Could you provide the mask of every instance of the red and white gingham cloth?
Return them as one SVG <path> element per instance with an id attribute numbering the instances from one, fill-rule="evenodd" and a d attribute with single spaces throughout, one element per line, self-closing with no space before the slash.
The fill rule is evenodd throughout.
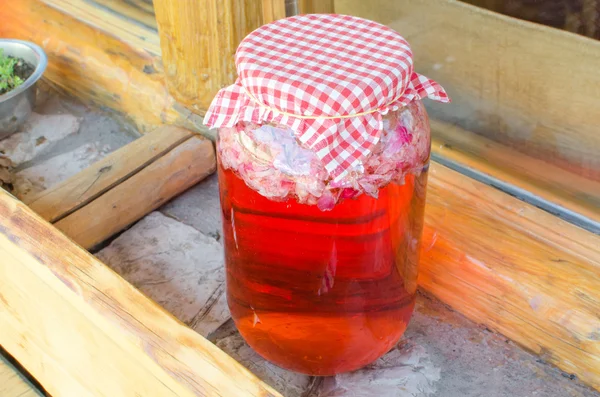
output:
<path id="1" fill-rule="evenodd" d="M 378 142 L 383 125 L 381 116 L 406 105 L 413 100 L 427 97 L 442 102 L 450 102 L 447 94 L 439 84 L 413 72 L 412 52 L 407 41 L 392 29 L 372 21 L 350 16 L 326 14 L 312 14 L 287 18 L 262 26 L 248 35 L 239 46 L 236 53 L 238 78 L 235 84 L 219 91 L 208 110 L 203 123 L 210 127 L 232 127 L 242 121 L 260 124 L 268 122 L 286 125 L 292 129 L 301 144 L 317 154 L 334 180 L 340 180 L 352 169 L 360 164 Z"/>

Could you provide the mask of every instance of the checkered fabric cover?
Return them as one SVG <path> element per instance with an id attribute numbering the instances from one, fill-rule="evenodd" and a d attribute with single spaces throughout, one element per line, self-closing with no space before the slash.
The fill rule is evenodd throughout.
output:
<path id="1" fill-rule="evenodd" d="M 413 100 L 427 97 L 442 102 L 449 102 L 448 96 L 440 85 L 413 71 L 412 53 L 408 42 L 392 29 L 372 21 L 350 16 L 326 14 L 311 14 L 287 18 L 262 26 L 248 35 L 239 46 L 236 55 L 238 78 L 235 84 L 219 91 L 207 112 L 203 123 L 210 127 L 232 127 L 241 121 L 257 123 L 275 123 L 285 125 L 294 130 L 300 143 L 317 154 L 334 180 L 339 180 L 362 162 L 379 140 L 382 125 L 382 115 L 406 105 Z"/>

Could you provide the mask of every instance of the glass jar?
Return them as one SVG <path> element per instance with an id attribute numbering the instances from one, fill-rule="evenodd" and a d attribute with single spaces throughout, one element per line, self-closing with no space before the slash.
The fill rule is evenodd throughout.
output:
<path id="1" fill-rule="evenodd" d="M 367 173 L 355 181 L 359 187 L 327 188 L 324 169 L 310 151 L 304 150 L 293 140 L 293 132 L 284 126 L 241 124 L 235 127 L 220 129 L 217 147 L 226 259 L 228 303 L 236 326 L 249 345 L 265 358 L 287 369 L 314 375 L 330 375 L 357 369 L 379 358 L 396 344 L 405 330 L 413 311 L 417 281 L 417 269 L 422 228 L 430 142 L 428 119 L 422 103 L 417 101 L 398 111 L 390 112 L 384 118 L 383 137 L 365 164 Z"/>
<path id="2" fill-rule="evenodd" d="M 238 330 L 251 347 L 268 360 L 284 368 L 311 375 L 326 376 L 359 369 L 382 356 L 397 343 L 407 327 L 414 308 L 430 146 L 429 120 L 420 98 L 428 97 L 447 103 L 448 97 L 439 85 L 413 72 L 409 46 L 397 33 L 384 26 L 353 17 L 330 15 L 290 17 L 258 29 L 242 42 L 235 57 L 240 77 L 234 85 L 220 91 L 207 113 L 205 124 L 218 128 L 217 153 L 229 307 Z M 353 40 L 339 47 L 340 39 L 347 36 Z"/>

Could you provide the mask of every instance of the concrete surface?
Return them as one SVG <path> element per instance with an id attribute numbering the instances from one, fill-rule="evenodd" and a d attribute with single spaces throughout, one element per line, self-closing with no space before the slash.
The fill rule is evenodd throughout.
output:
<path id="1" fill-rule="evenodd" d="M 311 377 L 301 374 L 285 370 L 270 363 L 262 358 L 247 345 L 239 333 L 235 332 L 232 334 L 216 341 L 216 345 L 255 374 L 282 394 L 287 397 L 301 397 L 309 389 L 311 382 Z"/>
<path id="2" fill-rule="evenodd" d="M 9 157 L 15 166 L 17 166 L 33 159 L 45 151 L 47 151 L 58 142 L 67 137 L 78 132 L 80 127 L 80 120 L 76 117 L 70 114 L 53 114 L 45 115 L 37 113 L 33 113 L 20 131 L 0 141 L 0 150 L 5 156 Z"/>
<path id="3" fill-rule="evenodd" d="M 30 161 L 28 167 L 22 169 L 15 174 L 14 187 L 15 187 L 14 194 L 20 199 L 26 202 L 30 197 L 67 179 L 88 167 L 95 162 L 106 156 L 111 150 L 108 145 L 100 146 L 98 142 L 94 142 L 85 144 L 75 149 L 54 156 L 42 161 L 35 159 L 37 161 Z"/>
<path id="4" fill-rule="evenodd" d="M 415 314 L 400 345 L 410 348 L 417 346 L 423 347 L 433 366 L 440 369 L 440 379 L 434 383 L 435 391 L 431 396 L 444 397 L 475 397 L 479 396 L 496 397 L 520 396 L 525 397 L 565 397 L 570 396 L 585 397 L 600 396 L 600 394 L 582 385 L 554 367 L 544 363 L 537 357 L 525 351 L 502 336 L 475 324 L 445 306 L 436 299 L 426 294 L 420 294 Z"/>
<path id="5" fill-rule="evenodd" d="M 205 337 L 230 318 L 225 295 L 225 279 L 222 246 L 214 239 L 201 233 L 193 228 L 157 212 L 153 212 L 123 233 L 108 246 L 96 254 L 98 258 L 111 267 L 133 285 L 165 308 L 180 320 Z"/>
<path id="6" fill-rule="evenodd" d="M 303 393 L 297 393 L 297 388 L 285 388 L 280 385 L 281 374 L 276 376 L 253 369 L 264 360 L 255 353 L 251 355 L 246 354 L 247 344 L 230 349 L 231 342 L 226 343 L 230 353 L 265 381 L 282 392 L 287 392 L 286 397 L 496 397 L 599 397 L 599 393 L 581 384 L 578 380 L 543 362 L 536 356 L 525 351 L 502 336 L 472 322 L 450 309 L 428 294 L 420 292 L 415 313 L 404 336 L 396 348 L 375 363 L 359 371 L 328 378 L 312 378 Z M 219 346 L 223 340 L 239 340 L 239 335 L 231 319 L 208 337 Z"/>
<path id="7" fill-rule="evenodd" d="M 0 155 L 11 160 L 13 168 L 13 194 L 24 201 L 39 192 L 74 175 L 113 151 L 135 139 L 139 134 L 128 126 L 118 122 L 106 113 L 87 107 L 76 101 L 62 96 L 41 83 L 38 92 L 35 110 L 20 132 L 0 141 Z"/>
<path id="8" fill-rule="evenodd" d="M 327 378 L 314 378 L 285 371 L 265 361 L 248 347 L 233 326 L 224 298 L 223 254 L 217 178 L 213 175 L 149 215 L 108 244 L 96 255 L 149 296 L 245 365 L 258 376 L 289 397 L 335 397 L 340 396 L 363 397 L 427 396 L 442 397 L 600 397 L 598 393 L 584 386 L 576 379 L 541 361 L 501 336 L 469 321 L 426 294 L 419 295 L 416 312 L 405 335 L 398 346 L 381 359 L 360 371 Z M 106 115 L 49 92 L 41 96 L 32 121 L 20 137 L 9 142 L 0 142 L 0 147 L 15 163 L 17 193 L 24 196 L 57 183 L 135 138 L 136 133 Z"/>
<path id="9" fill-rule="evenodd" d="M 219 242 L 221 239 L 221 232 L 222 228 L 219 198 L 218 179 L 215 173 L 181 195 L 175 198 L 161 208 L 161 212 L 190 226 L 205 234 L 214 238 Z"/>

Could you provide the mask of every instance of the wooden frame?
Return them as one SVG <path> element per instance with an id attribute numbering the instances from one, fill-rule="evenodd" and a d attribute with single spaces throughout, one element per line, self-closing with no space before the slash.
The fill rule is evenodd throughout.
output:
<path id="1" fill-rule="evenodd" d="M 374 19 L 404 29 L 413 46 L 419 70 L 444 83 L 455 100 L 460 117 L 435 107 L 429 108 L 434 120 L 433 161 L 428 193 L 426 226 L 420 282 L 423 287 L 470 318 L 504 334 L 600 390 L 600 321 L 595 313 L 600 302 L 600 237 L 591 231 L 599 218 L 598 163 L 590 155 L 600 149 L 593 127 L 599 80 L 594 68 L 600 58 L 600 43 L 504 17 L 450 0 L 406 0 L 365 5 L 361 0 L 338 0 L 335 11 Z M 220 351 L 173 318 L 19 202 L 0 191 L 0 256 L 11 259 L 0 263 L 0 271 L 7 282 L 0 287 L 1 321 L 9 326 L 0 341 L 54 395 L 114 395 L 115 390 L 144 394 L 148 386 L 172 395 L 278 395 Z M 203 107 L 213 91 L 233 76 L 227 64 L 209 77 L 218 81 L 196 103 L 186 90 L 185 79 L 178 81 L 167 69 L 191 71 L 214 67 L 214 59 L 190 61 L 177 56 L 170 43 L 158 48 L 158 34 L 145 15 L 110 0 L 100 1 L 146 23 L 133 23 L 113 13 L 100 18 L 81 0 L 25 0 L 2 3 L 0 18 L 9 22 L 0 26 L 0 35 L 32 40 L 44 46 L 50 57 L 48 80 L 82 99 L 110 108 L 133 120 L 143 132 L 165 123 L 183 126 L 212 135 L 200 127 Z M 564 105 L 563 97 L 568 85 L 544 84 L 549 75 L 566 81 L 566 64 L 556 70 L 554 48 L 566 49 L 569 58 L 576 58 L 580 89 L 568 94 L 578 106 L 576 112 L 558 119 L 553 112 Z M 173 45 L 194 52 L 188 25 L 173 33 L 174 21 L 183 17 L 172 10 L 176 0 L 161 1 L 158 26 L 162 35 L 176 35 Z M 523 144 L 515 124 L 502 127 L 504 120 L 532 113 L 545 127 Z M 509 84 L 502 73 L 491 74 L 486 59 L 494 50 L 520 64 L 510 73 L 522 85 Z M 541 197 L 557 214 L 576 213 L 585 229 L 569 223 L 513 195 L 519 190 Z M 213 51 L 231 50 L 242 33 L 223 30 Z M 99 378 L 96 369 L 116 355 L 127 357 L 108 375 Z M 529 103 L 522 86 L 546 98 L 546 106 Z M 221 8 L 230 24 L 240 19 L 229 0 Z M 73 340 L 83 348 L 71 356 L 62 355 L 62 347 Z M 536 63 L 527 63 L 527 51 L 537 40 L 543 43 L 535 52 Z M 86 362 L 82 350 L 98 355 L 95 363 Z M 577 154 L 564 152 L 565 142 L 574 142 Z M 483 128 L 472 120 L 476 112 L 483 112 Z M 543 163 L 553 153 L 563 153 L 552 158 L 550 174 Z M 504 192 L 481 182 L 491 177 Z M 431 26 L 445 41 L 433 40 L 429 34 Z M 239 25 L 248 28 L 258 22 L 254 18 Z M 214 23 L 216 14 L 208 12 L 206 24 Z M 565 138 L 553 147 L 550 137 Z M 520 146 L 521 154 L 515 155 L 508 148 Z M 32 300 L 29 291 L 39 291 L 40 297 Z M 52 321 L 57 315 L 68 320 L 60 323 Z M 164 67 L 160 55 L 169 52 Z M 494 95 L 477 92 L 487 87 Z M 540 74 L 532 79 L 532 70 Z"/>
<path id="2" fill-rule="evenodd" d="M 0 292 L 2 331 L 2 345 L 26 367 L 53 396 L 116 396 L 120 395 L 163 396 L 275 396 L 279 395 L 215 346 L 179 322 L 175 318 L 146 297 L 115 273 L 38 216 L 30 209 L 0 189 L 0 272 L 3 283 Z"/>
<path id="3" fill-rule="evenodd" d="M 26 200 L 26 204 L 43 218 L 53 223 L 56 228 L 64 233 L 85 249 L 91 249 L 132 224 L 197 183 L 216 170 L 216 161 L 212 142 L 184 129 L 169 126 L 158 129 L 117 150 L 76 175 Z"/>

